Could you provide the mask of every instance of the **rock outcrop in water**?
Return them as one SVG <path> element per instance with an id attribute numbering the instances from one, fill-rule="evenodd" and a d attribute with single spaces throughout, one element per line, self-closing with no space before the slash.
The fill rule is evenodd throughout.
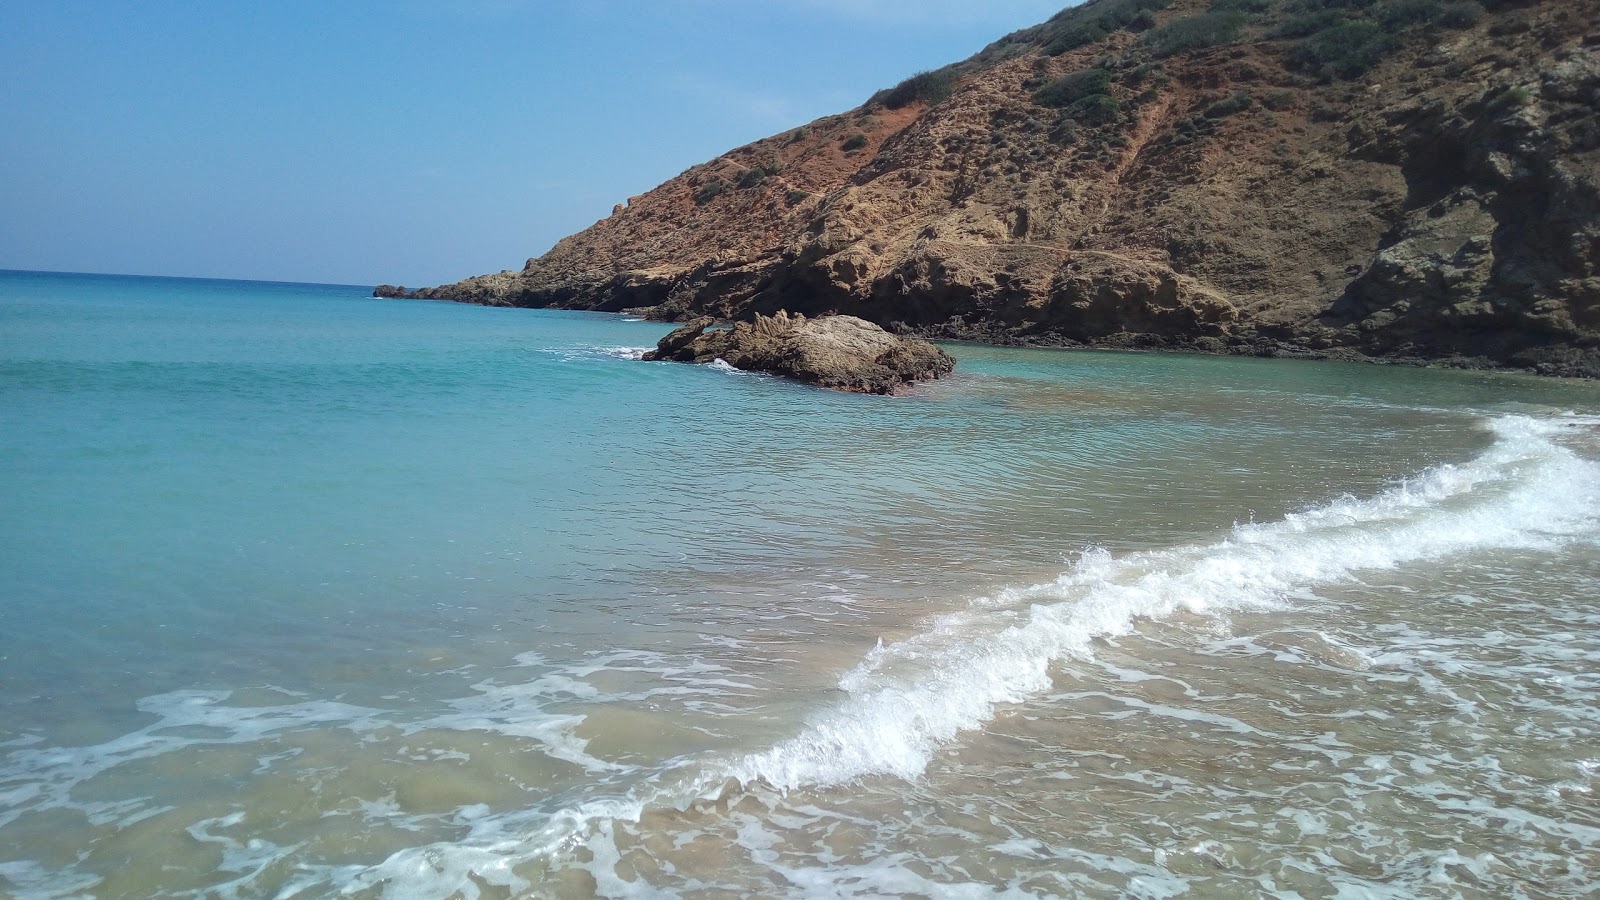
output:
<path id="1" fill-rule="evenodd" d="M 629 202 L 522 268 L 401 295 L 493 304 L 611 310 L 643 306 L 655 318 L 678 321 L 702 315 L 738 320 L 785 309 L 811 314 L 844 313 L 923 336 L 1033 345 L 1174 348 L 1249 354 L 1372 357 L 1522 367 L 1553 374 L 1600 374 L 1600 0 L 1175 0 L 1094 0 L 1002 39 L 968 61 L 915 77 L 854 110 L 733 150 Z"/>
<path id="2" fill-rule="evenodd" d="M 926 340 L 894 335 L 861 318 L 839 315 L 810 319 L 781 310 L 772 316 L 756 315 L 752 321 L 734 322 L 731 327 L 717 327 L 713 317 L 698 317 L 661 339 L 656 350 L 645 354 L 644 359 L 707 363 L 719 359 L 739 369 L 772 373 L 827 388 L 860 393 L 893 394 L 916 382 L 939 378 L 953 371 L 953 358 Z"/>

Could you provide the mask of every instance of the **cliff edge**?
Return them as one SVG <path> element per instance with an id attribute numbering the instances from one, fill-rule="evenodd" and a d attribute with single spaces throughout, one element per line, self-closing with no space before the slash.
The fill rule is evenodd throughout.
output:
<path id="1" fill-rule="evenodd" d="M 386 286 L 377 293 L 503 305 L 641 311 L 666 321 L 708 316 L 739 320 L 784 309 L 812 316 L 840 312 L 919 336 L 1031 345 L 1173 348 L 1272 355 L 1361 356 L 1528 368 L 1548 374 L 1600 376 L 1600 30 L 1600 0 L 1093 0 L 998 41 L 970 60 L 910 78 L 858 108 L 736 149 L 642 194 L 522 268 L 415 291 Z"/>

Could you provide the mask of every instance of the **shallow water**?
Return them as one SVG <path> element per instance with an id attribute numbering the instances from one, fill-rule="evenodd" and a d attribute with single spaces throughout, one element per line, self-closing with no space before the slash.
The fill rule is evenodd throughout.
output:
<path id="1" fill-rule="evenodd" d="M 878 896 L 1588 896 L 1600 887 L 1600 385 L 1507 375 L 1170 355 L 956 348 L 958 376 L 898 399 L 833 395 L 762 376 L 630 359 L 665 328 L 609 316 L 369 299 L 348 287 L 0 273 L 0 893 L 21 897 Z"/>

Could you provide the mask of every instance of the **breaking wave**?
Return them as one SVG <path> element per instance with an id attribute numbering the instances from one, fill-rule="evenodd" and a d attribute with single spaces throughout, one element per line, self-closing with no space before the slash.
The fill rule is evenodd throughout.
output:
<path id="1" fill-rule="evenodd" d="M 1494 440 L 1468 463 L 1435 466 L 1369 498 L 1341 497 L 1272 522 L 1236 525 L 1218 541 L 1122 555 L 1090 551 L 1054 580 L 977 599 L 963 611 L 939 617 L 911 639 L 879 645 L 838 681 L 843 698 L 812 716 L 800 732 L 761 751 L 726 760 L 679 757 L 652 771 L 612 763 L 591 754 L 573 730 L 580 717 L 542 712 L 539 701 L 578 684 L 559 671 L 529 686 L 475 685 L 476 696 L 452 703 L 450 712 L 399 727 L 405 733 L 426 728 L 512 734 L 535 741 L 546 756 L 578 767 L 594 779 L 577 804 L 494 813 L 473 805 L 451 813 L 454 838 L 398 850 L 374 865 L 300 863 L 276 896 L 375 892 L 387 897 L 480 896 L 483 885 L 501 885 L 516 893 L 535 889 L 521 865 L 588 845 L 593 860 L 582 866 L 598 878 L 613 877 L 614 823 L 637 822 L 651 810 L 724 800 L 741 787 L 786 792 L 879 777 L 920 778 L 938 750 L 993 719 L 1004 705 L 1026 702 L 1050 692 L 1052 671 L 1061 660 L 1093 656 L 1097 640 L 1128 633 L 1141 621 L 1186 614 L 1213 619 L 1239 609 L 1289 607 L 1312 598 L 1319 589 L 1357 582 L 1366 574 L 1448 559 L 1462 554 L 1551 549 L 1600 536 L 1600 464 L 1571 448 L 1572 439 L 1592 441 L 1600 418 L 1504 416 L 1485 421 Z M 377 709 L 307 700 L 242 712 L 224 707 L 225 693 L 189 691 L 148 699 L 142 708 L 159 721 L 107 745 L 65 751 L 27 746 L 8 747 L 13 768 L 27 769 L 28 779 L 0 778 L 0 825 L 28 809 L 74 806 L 72 788 L 113 766 L 198 743 L 232 743 L 304 727 L 345 728 L 363 736 L 394 727 Z M 297 849 L 250 838 L 238 817 L 222 816 L 193 823 L 188 832 L 197 842 L 218 844 L 239 878 L 222 896 L 251 891 L 253 878 Z M 72 870 L 51 873 L 31 860 L 0 864 L 0 875 L 28 896 L 56 897 L 91 888 L 97 879 Z M 137 805 L 85 811 L 130 822 L 163 811 Z M 208 726 L 209 738 L 190 735 L 195 726 Z M 614 893 L 626 893 L 639 885 L 615 884 Z"/>
<path id="2" fill-rule="evenodd" d="M 1237 525 L 1220 542 L 1118 556 L 1091 551 L 1055 581 L 983 598 L 967 610 L 942 617 L 920 636 L 876 648 L 839 682 L 848 697 L 818 716 L 798 735 L 731 764 L 728 774 L 742 783 L 764 783 L 779 790 L 841 784 L 875 774 L 917 778 L 940 747 L 991 719 L 1000 705 L 1020 702 L 1049 689 L 1052 663 L 1065 658 L 1091 656 L 1095 640 L 1127 633 L 1142 619 L 1160 619 L 1180 612 L 1213 617 L 1231 610 L 1285 605 L 1322 587 L 1357 581 L 1361 573 L 1448 558 L 1465 552 L 1549 548 L 1574 539 L 1594 539 L 1600 519 L 1600 465 L 1563 445 L 1560 436 L 1600 424 L 1589 417 L 1537 418 L 1507 415 L 1486 422 L 1495 440 L 1480 456 L 1464 464 L 1436 466 L 1371 498 L 1343 497 L 1270 523 Z"/>

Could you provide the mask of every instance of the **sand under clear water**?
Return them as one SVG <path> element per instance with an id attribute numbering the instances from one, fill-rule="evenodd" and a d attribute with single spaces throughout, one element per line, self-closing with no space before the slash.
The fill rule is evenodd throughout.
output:
<path id="1" fill-rule="evenodd" d="M 1193 356 L 952 348 L 959 374 L 902 399 L 840 395 L 715 367 L 637 362 L 666 326 L 602 315 L 373 300 L 348 287 L 0 273 L 0 897 L 961 896 L 1582 897 L 1600 887 L 1600 384 L 1498 374 Z"/>

